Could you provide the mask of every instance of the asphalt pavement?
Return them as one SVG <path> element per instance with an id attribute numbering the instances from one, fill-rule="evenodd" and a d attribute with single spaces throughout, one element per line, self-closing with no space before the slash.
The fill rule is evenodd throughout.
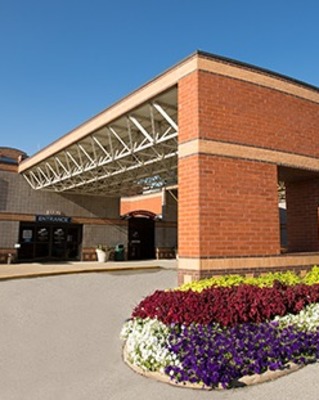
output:
<path id="1" fill-rule="evenodd" d="M 179 388 L 145 378 L 135 373 L 123 363 L 119 335 L 123 323 L 130 315 L 133 308 L 141 299 L 155 290 L 176 286 L 177 278 L 175 269 L 138 269 L 51 276 L 27 279 L 4 280 L 0 282 L 0 400 L 150 400 L 191 400 L 195 399 L 240 400 L 319 400 L 319 364 L 311 365 L 277 380 L 249 387 L 220 392 L 212 391 L 208 392 Z"/>

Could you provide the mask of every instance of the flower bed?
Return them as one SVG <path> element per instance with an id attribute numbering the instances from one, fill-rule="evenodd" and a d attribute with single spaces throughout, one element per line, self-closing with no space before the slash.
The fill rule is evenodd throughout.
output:
<path id="1" fill-rule="evenodd" d="M 233 387 L 240 378 L 256 374 L 262 374 L 270 370 L 282 370 L 292 363 L 302 365 L 319 360 L 319 276 L 317 267 L 302 280 L 290 274 L 288 284 L 287 279 L 275 279 L 268 275 L 264 286 L 265 278 L 255 279 L 252 285 L 243 282 L 232 285 L 212 285 L 198 291 L 182 287 L 183 290 L 157 291 L 140 302 L 133 312 L 132 317 L 123 327 L 121 336 L 125 343 L 126 353 L 130 363 L 146 371 L 158 371 L 168 376 L 174 382 L 196 384 L 211 388 L 221 386 L 225 388 Z M 235 282 L 236 278 L 223 277 L 220 282 Z M 202 287 L 202 282 L 193 284 Z"/>
<path id="2" fill-rule="evenodd" d="M 301 278 L 293 272 L 289 271 L 285 272 L 269 273 L 263 276 L 257 277 L 246 277 L 238 275 L 227 275 L 200 280 L 185 284 L 177 288 L 178 291 L 185 291 L 190 290 L 200 292 L 210 287 L 215 286 L 229 287 L 243 284 L 247 284 L 262 287 L 272 287 L 275 281 L 277 281 L 285 285 L 290 285 L 288 286 L 304 283 L 302 284 L 311 285 L 319 282 L 319 266 L 314 266 L 311 271 L 306 274 L 303 279 Z"/>
<path id="3" fill-rule="evenodd" d="M 165 324 L 181 324 L 188 325 L 195 323 L 206 325 L 213 323 L 218 323 L 222 326 L 233 326 L 237 324 L 250 322 L 260 323 L 271 319 L 278 315 L 283 316 L 289 313 L 299 313 L 307 304 L 319 302 L 319 284 L 309 286 L 302 284 L 291 286 L 285 286 L 276 282 L 272 288 L 261 288 L 257 286 L 245 285 L 230 287 L 211 287 L 199 293 L 190 290 L 185 292 L 173 291 L 157 291 L 143 300 L 134 310 L 132 316 L 134 318 L 156 318 Z"/>

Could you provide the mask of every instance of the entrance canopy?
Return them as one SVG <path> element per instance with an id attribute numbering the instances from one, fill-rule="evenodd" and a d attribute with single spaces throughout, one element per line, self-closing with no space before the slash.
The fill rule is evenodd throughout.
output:
<path id="1" fill-rule="evenodd" d="M 194 80 L 194 85 L 183 96 L 181 89 L 181 82 L 187 85 L 190 78 L 208 73 L 220 82 L 230 79 L 260 87 L 264 87 L 317 103 L 317 91 L 306 85 L 252 66 L 202 52 L 196 52 L 101 113 L 94 117 L 34 155 L 20 163 L 19 170 L 33 189 L 54 191 L 61 193 L 73 193 L 109 196 L 128 196 L 141 193 L 147 190 L 177 184 L 177 151 L 180 158 L 188 157 L 195 150 L 201 153 L 211 152 L 217 155 L 232 157 L 244 154 L 244 158 L 258 159 L 283 165 L 282 159 L 288 159 L 288 167 L 300 165 L 300 159 L 291 161 L 291 151 L 284 154 L 269 153 L 269 145 L 265 142 L 265 149 L 256 151 L 252 144 L 245 143 L 244 136 L 240 136 L 244 148 L 238 149 L 235 144 L 239 141 L 233 137 L 227 138 L 234 126 L 244 129 L 238 114 L 234 112 L 234 124 L 225 127 L 221 136 L 226 138 L 220 141 L 216 135 L 208 142 L 206 129 L 199 134 L 204 137 L 195 137 L 193 132 L 184 136 L 180 133 L 180 144 L 178 149 L 178 111 L 181 133 L 190 122 L 194 122 L 192 129 L 196 127 L 199 103 L 199 81 Z M 213 120 L 209 111 L 205 111 L 206 103 L 202 103 L 201 120 L 208 114 L 210 122 Z M 230 114 L 235 108 L 233 103 L 225 109 L 228 113 L 225 121 L 230 121 Z M 194 100 L 192 104 L 188 102 L 192 90 L 194 94 Z M 317 161 L 302 160 L 314 165 L 317 171 Z M 218 93 L 218 88 L 213 85 L 215 89 L 212 95 Z M 214 120 L 222 116 L 214 113 Z M 248 126 L 244 134 L 253 130 Z M 195 112 L 191 114 L 191 105 Z M 230 95 L 228 101 L 234 98 Z M 216 109 L 221 105 L 217 104 Z"/>
<path id="2" fill-rule="evenodd" d="M 73 193 L 109 196 L 128 196 L 141 193 L 146 190 L 177 184 L 177 152 L 178 148 L 177 89 L 179 80 L 198 69 L 200 52 L 196 52 L 144 85 L 121 100 L 29 158 L 22 161 L 19 166 L 19 171 L 34 190 L 45 190 L 63 193 Z"/>
<path id="3" fill-rule="evenodd" d="M 178 133 L 177 116 L 177 91 L 175 87 L 135 108 L 68 145 L 63 146 L 60 150 L 28 169 L 23 171 L 23 175 L 33 189 L 43 189 L 57 192 L 78 193 L 108 196 L 137 194 L 147 189 L 160 187 L 176 183 L 177 179 L 177 137 Z"/>

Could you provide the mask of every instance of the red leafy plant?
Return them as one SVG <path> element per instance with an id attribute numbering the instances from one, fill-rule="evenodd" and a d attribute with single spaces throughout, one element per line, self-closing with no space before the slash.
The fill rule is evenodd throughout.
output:
<path id="1" fill-rule="evenodd" d="M 156 291 L 151 295 L 147 297 L 133 310 L 132 317 L 148 318 L 156 318 L 165 324 L 179 324 L 188 325 L 195 323 L 206 325 L 213 323 L 218 323 L 222 326 L 229 327 L 248 322 L 259 323 L 269 320 L 277 316 L 283 316 L 289 313 L 295 314 L 301 311 L 307 304 L 319 302 L 319 284 L 309 286 L 302 284 L 291 286 L 286 286 L 276 281 L 274 286 L 262 288 L 246 284 L 232 287 L 211 287 L 199 293 L 190 290 L 185 292 L 175 291 Z"/>

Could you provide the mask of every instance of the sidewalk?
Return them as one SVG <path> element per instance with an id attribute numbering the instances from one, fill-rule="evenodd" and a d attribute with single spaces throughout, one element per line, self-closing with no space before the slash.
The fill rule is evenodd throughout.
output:
<path id="1" fill-rule="evenodd" d="M 94 262 L 79 262 L 57 263 L 48 263 L 6 264 L 0 264 L 0 280 L 17 279 L 55 275 L 72 274 L 95 272 L 112 272 L 136 270 L 154 270 L 163 268 L 166 269 L 177 269 L 177 261 L 173 259 L 171 260 L 152 260 L 134 261 L 116 262 L 112 261 L 104 263 Z"/>

